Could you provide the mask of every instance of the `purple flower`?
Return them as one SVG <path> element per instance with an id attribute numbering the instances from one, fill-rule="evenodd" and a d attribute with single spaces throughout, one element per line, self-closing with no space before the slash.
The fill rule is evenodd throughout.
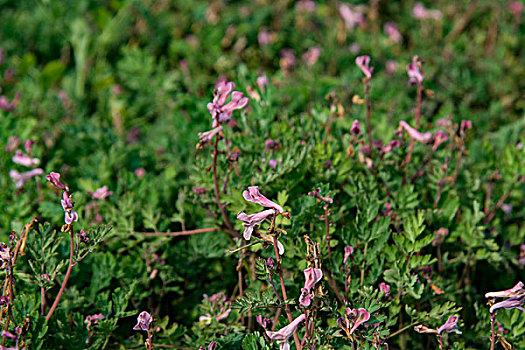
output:
<path id="1" fill-rule="evenodd" d="M 343 263 L 346 265 L 350 256 L 354 251 L 354 249 L 353 247 L 348 245 L 344 249 L 344 256 Z"/>
<path id="2" fill-rule="evenodd" d="M 29 139 L 24 142 L 24 148 L 27 154 L 31 154 L 31 150 L 33 145 L 34 145 L 35 141 L 33 139 Z"/>
<path id="3" fill-rule="evenodd" d="M 422 84 L 424 78 L 422 73 L 420 72 L 420 68 L 421 64 L 419 60 L 417 55 L 412 57 L 412 61 L 411 63 L 407 65 L 407 73 L 409 77 L 409 85 L 417 85 Z"/>
<path id="4" fill-rule="evenodd" d="M 436 20 L 439 20 L 442 16 L 442 15 L 441 11 L 437 10 L 430 10 L 426 9 L 422 3 L 418 2 L 414 6 L 412 10 L 412 16 L 416 18 L 422 20 L 432 18 Z"/>
<path id="5" fill-rule="evenodd" d="M 388 297 L 390 294 L 390 285 L 387 284 L 383 282 L 380 285 L 380 293 L 384 293 L 384 295 Z"/>
<path id="6" fill-rule="evenodd" d="M 260 314 L 257 317 L 256 315 L 256 320 L 265 330 L 268 329 L 272 321 L 264 317 Z"/>
<path id="7" fill-rule="evenodd" d="M 146 172 L 144 168 L 137 168 L 134 173 L 135 173 L 136 176 L 140 179 L 144 177 L 145 173 Z"/>
<path id="8" fill-rule="evenodd" d="M 413 140 L 423 143 L 425 143 L 432 139 L 432 135 L 429 131 L 423 134 L 419 132 L 415 129 L 413 128 L 404 121 L 400 121 L 399 124 L 400 128 L 404 128 Z"/>
<path id="9" fill-rule="evenodd" d="M 193 186 L 192 188 L 193 192 L 197 194 L 198 195 L 202 195 L 206 194 L 207 191 L 206 188 Z"/>
<path id="10" fill-rule="evenodd" d="M 137 318 L 137 323 L 133 328 L 133 330 L 139 330 L 148 331 L 151 323 L 152 319 L 151 315 L 146 311 L 142 311 Z"/>
<path id="11" fill-rule="evenodd" d="M 366 311 L 367 310 L 363 308 L 355 309 L 345 308 L 345 314 L 344 318 L 338 319 L 338 323 L 341 328 L 346 332 L 349 337 L 352 335 L 359 326 L 370 319 L 370 313 Z"/>
<path id="12" fill-rule="evenodd" d="M 248 201 L 262 206 L 268 208 L 272 208 L 276 210 L 280 213 L 283 213 L 283 208 L 279 205 L 268 199 L 263 195 L 259 191 L 258 186 L 250 186 L 247 190 L 243 191 L 243 195 L 244 199 Z"/>
<path id="13" fill-rule="evenodd" d="M 502 297 L 506 298 L 520 296 L 524 294 L 525 294 L 525 290 L 523 282 L 519 281 L 513 288 L 507 290 L 496 292 L 490 292 L 485 294 L 486 299 L 487 298 L 495 298 Z"/>
<path id="14" fill-rule="evenodd" d="M 13 162 L 20 165 L 28 167 L 30 167 L 38 165 L 41 161 L 37 158 L 32 158 L 25 154 L 21 151 L 19 150 L 18 149 L 12 159 Z"/>
<path id="15" fill-rule="evenodd" d="M 256 80 L 256 82 L 258 86 L 262 93 L 263 91 L 264 93 L 266 85 L 269 85 L 269 81 L 267 77 L 264 75 L 259 75 Z"/>
<path id="16" fill-rule="evenodd" d="M 198 135 L 200 140 L 197 146 L 197 150 L 201 148 L 205 145 L 211 143 L 211 140 L 212 142 L 214 136 L 223 131 L 223 127 L 224 126 L 220 125 L 208 131 L 199 133 Z"/>
<path id="17" fill-rule="evenodd" d="M 274 159 L 270 159 L 268 163 L 271 168 L 274 169 L 277 167 L 278 161 Z"/>
<path id="18" fill-rule="evenodd" d="M 433 144 L 432 150 L 435 151 L 439 146 L 439 145 L 448 140 L 448 134 L 445 132 L 441 131 L 437 131 L 434 135 L 434 146 Z"/>
<path id="19" fill-rule="evenodd" d="M 113 194 L 113 192 L 112 191 L 108 191 L 108 187 L 107 186 L 103 186 L 103 187 L 98 188 L 94 193 L 90 191 L 88 193 L 95 199 L 99 200 L 104 199 Z"/>
<path id="20" fill-rule="evenodd" d="M 303 289 L 302 292 L 299 298 L 299 305 L 305 307 L 311 306 L 310 305 L 312 300 L 314 296 L 314 294 L 312 293 L 308 294 L 303 292 Z"/>
<path id="21" fill-rule="evenodd" d="M 384 31 L 389 37 L 392 41 L 398 43 L 402 41 L 402 37 L 400 33 L 396 24 L 392 22 L 387 22 L 384 26 Z"/>
<path id="22" fill-rule="evenodd" d="M 12 170 L 9 172 L 9 176 L 14 180 L 16 184 L 16 188 L 20 188 L 24 186 L 25 182 L 26 182 L 30 179 L 36 176 L 39 176 L 43 174 L 43 170 L 41 168 L 37 168 L 35 169 L 21 173 L 16 170 Z"/>
<path id="23" fill-rule="evenodd" d="M 355 61 L 357 65 L 363 72 L 368 79 L 370 79 L 372 75 L 373 69 L 373 67 L 369 67 L 370 59 L 370 57 L 365 55 L 366 56 L 358 56 Z"/>
<path id="24" fill-rule="evenodd" d="M 472 122 L 469 120 L 462 120 L 461 123 L 460 127 L 460 131 L 463 133 L 467 130 L 472 128 Z"/>
<path id="25" fill-rule="evenodd" d="M 451 333 L 462 334 L 462 332 L 457 329 L 457 325 L 459 317 L 458 315 L 453 315 L 455 316 L 450 316 L 446 322 L 440 327 L 437 330 L 437 334 L 447 333 Z"/>
<path id="26" fill-rule="evenodd" d="M 217 342 L 213 341 L 209 344 L 209 345 L 207 350 L 214 350 L 217 345 Z M 202 347 L 200 347 L 199 350 L 206 350 Z"/>
<path id="27" fill-rule="evenodd" d="M 388 60 L 386 63 L 386 73 L 391 76 L 392 75 L 396 72 L 398 65 L 396 61 L 392 60 Z"/>
<path id="28" fill-rule="evenodd" d="M 348 30 L 352 30 L 354 29 L 356 25 L 360 25 L 364 23 L 365 21 L 364 15 L 360 13 L 352 10 L 348 5 L 344 4 L 340 4 L 338 9 L 339 13 L 345 24 L 346 29 Z"/>
<path id="29" fill-rule="evenodd" d="M 351 129 L 351 133 L 355 135 L 359 135 L 361 132 L 360 122 L 357 119 L 353 121 Z"/>
<path id="30" fill-rule="evenodd" d="M 435 233 L 435 238 L 433 242 L 432 241 L 432 246 L 437 246 L 437 245 L 442 243 L 445 237 L 448 235 L 449 231 L 448 229 L 444 228 L 439 228 Z"/>
<path id="31" fill-rule="evenodd" d="M 50 174 L 45 176 L 47 180 L 51 182 L 54 186 L 60 189 L 67 190 L 67 185 L 62 184 L 60 181 L 60 174 L 55 172 L 51 172 Z"/>
<path id="32" fill-rule="evenodd" d="M 232 91 L 235 86 L 233 82 L 220 81 L 216 86 L 214 94 L 214 98 L 212 102 L 208 103 L 207 107 L 211 114 L 214 121 L 212 127 L 215 128 L 223 123 L 227 123 L 231 118 L 233 111 L 244 108 L 248 104 L 249 100 L 248 97 L 243 97 L 243 93 L 238 91 Z M 231 98 L 230 102 L 226 104 L 226 101 L 230 95 L 231 93 Z"/>
<path id="33" fill-rule="evenodd" d="M 100 313 L 99 314 L 89 315 L 86 317 L 84 323 L 87 324 L 87 329 L 89 330 L 92 324 L 98 324 L 98 320 L 102 320 L 106 318 Z"/>
<path id="34" fill-rule="evenodd" d="M 13 111 L 19 103 L 21 98 L 21 94 L 19 93 L 18 92 L 10 103 L 8 99 L 6 96 L 0 96 L 0 109 L 6 111 Z"/>
<path id="35" fill-rule="evenodd" d="M 9 247 L 5 243 L 1 242 L 0 243 L 0 268 L 2 269 L 9 263 L 10 253 Z"/>
<path id="36" fill-rule="evenodd" d="M 308 268 L 303 271 L 305 277 L 305 281 L 304 288 L 302 289 L 306 289 L 308 291 L 309 291 L 322 279 L 323 275 L 322 271 L 323 270 L 311 267 L 309 268 Z"/>
<path id="37" fill-rule="evenodd" d="M 269 139 L 265 140 L 265 151 L 268 152 L 272 150 L 276 150 L 276 149 L 280 148 L 281 144 L 279 142 L 275 141 L 272 139 Z"/>
<path id="38" fill-rule="evenodd" d="M 266 331 L 266 333 L 271 340 L 275 340 L 280 346 L 280 350 L 289 350 L 290 346 L 288 340 L 292 335 L 300 323 L 304 321 L 306 317 L 303 313 L 288 325 L 276 332 Z"/>
<path id="39" fill-rule="evenodd" d="M 385 154 L 391 152 L 393 148 L 398 147 L 399 147 L 400 143 L 398 140 L 392 140 L 387 146 L 382 149 L 382 152 L 385 153 Z"/>
<path id="40" fill-rule="evenodd" d="M 269 209 L 258 213 L 249 215 L 246 214 L 242 211 L 237 214 L 237 219 L 242 221 L 245 228 L 243 236 L 246 240 L 250 240 L 254 227 L 259 224 L 263 222 L 266 218 L 271 216 L 275 214 L 275 209 Z"/>
<path id="41" fill-rule="evenodd" d="M 316 46 L 314 46 L 307 50 L 307 51 L 302 57 L 303 59 L 309 67 L 313 66 L 318 60 L 320 56 L 321 52 L 321 48 Z"/>
<path id="42" fill-rule="evenodd" d="M 513 288 L 506 290 L 498 292 L 490 292 L 485 294 L 485 298 L 507 298 L 506 300 L 496 303 L 490 307 L 490 314 L 501 308 L 507 309 L 511 309 L 515 308 L 521 311 L 525 312 L 523 305 L 525 301 L 525 290 L 524 285 L 520 280 Z"/>
<path id="43" fill-rule="evenodd" d="M 520 17 L 522 12 L 523 12 L 524 6 L 524 5 L 522 2 L 518 1 L 510 1 L 507 5 L 508 8 L 515 17 Z"/>

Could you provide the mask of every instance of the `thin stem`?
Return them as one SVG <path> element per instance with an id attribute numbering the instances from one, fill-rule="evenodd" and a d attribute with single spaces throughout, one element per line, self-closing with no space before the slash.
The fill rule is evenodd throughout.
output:
<path id="1" fill-rule="evenodd" d="M 330 241 L 329 222 L 329 212 L 328 205 L 326 204 L 324 205 L 325 213 L 325 223 L 326 237 L 328 249 L 328 253 L 330 260 L 332 256 L 331 251 Z"/>
<path id="2" fill-rule="evenodd" d="M 271 273 L 269 279 L 268 277 L 268 282 L 269 282 L 273 289 L 275 294 L 280 302 L 282 302 L 282 299 L 279 294 L 275 286 L 272 275 Z"/>
<path id="3" fill-rule="evenodd" d="M 373 148 L 373 146 L 371 132 L 370 118 L 371 114 L 371 109 L 369 93 L 370 89 L 370 80 L 368 77 L 365 82 L 365 88 L 366 108 L 366 118 L 367 136 L 370 149 L 371 151 Z"/>
<path id="4" fill-rule="evenodd" d="M 70 224 L 68 230 L 70 233 L 71 238 L 70 241 L 70 253 L 69 264 L 65 276 L 55 300 L 50 309 L 46 317 L 46 322 L 50 322 L 49 321 L 58 305 L 58 304 L 65 289 L 72 270 L 73 265 L 74 243 L 74 237 L 73 228 Z"/>
<path id="5" fill-rule="evenodd" d="M 287 296 L 285 287 L 284 282 L 283 274 L 281 265 L 281 261 L 277 245 L 277 239 L 275 235 L 273 237 L 273 243 L 278 267 L 282 293 L 284 302 L 288 301 L 287 300 Z M 295 330 L 293 335 L 297 350 L 302 350 L 301 344 L 298 336 L 296 331 Z M 287 314 L 289 321 L 290 322 L 294 321 L 288 304 L 285 305 L 285 310 Z"/>
<path id="6" fill-rule="evenodd" d="M 368 244 L 368 242 L 365 243 L 365 244 L 363 256 L 363 260 L 362 264 L 361 271 L 360 285 L 363 285 L 364 281 L 364 274 L 366 259 Z"/>
<path id="7" fill-rule="evenodd" d="M 494 350 L 495 342 L 495 328 L 494 326 L 496 313 L 494 313 L 490 315 L 491 333 L 491 341 L 490 350 Z"/>
<path id="8" fill-rule="evenodd" d="M 218 148 L 219 138 L 220 137 L 216 136 L 214 146 L 213 162 L 212 166 L 213 172 L 214 187 L 215 189 L 216 201 L 223 218 L 224 222 L 228 229 L 233 230 L 233 227 L 226 212 L 224 207 L 221 203 L 220 198 L 220 193 L 217 175 L 217 168 Z"/>
<path id="9" fill-rule="evenodd" d="M 436 209 L 440 198 L 444 182 L 445 175 L 448 168 L 449 160 L 448 156 L 442 169 L 442 171 L 443 175 L 441 179 L 438 183 L 438 189 L 436 193 L 436 198 L 435 196 L 433 208 Z"/>
<path id="10" fill-rule="evenodd" d="M 417 90 L 416 106 L 415 117 L 416 117 L 415 122 L 415 129 L 417 130 L 419 129 L 419 125 L 421 113 L 422 97 L 422 83 L 418 83 Z M 410 163 L 415 143 L 415 141 L 412 137 L 409 147 L 409 151 L 407 157 L 405 161 L 405 165 L 408 166 Z"/>
<path id="11" fill-rule="evenodd" d="M 419 322 L 414 322 L 412 323 L 407 325 L 388 336 L 387 339 L 390 338 L 391 338 L 403 332 L 409 328 L 416 325 Z"/>
<path id="12" fill-rule="evenodd" d="M 439 344 L 439 349 L 442 350 L 443 350 L 443 336 L 440 334 L 436 336 Z"/>
<path id="13" fill-rule="evenodd" d="M 349 271 L 348 266 L 346 263 L 344 268 L 345 270 L 345 303 L 343 304 L 347 305 L 348 304 L 349 288 Z"/>

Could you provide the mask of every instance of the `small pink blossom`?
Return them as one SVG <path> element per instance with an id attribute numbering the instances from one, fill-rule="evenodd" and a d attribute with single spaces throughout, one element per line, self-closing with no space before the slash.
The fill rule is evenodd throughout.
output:
<path id="1" fill-rule="evenodd" d="M 487 298 L 507 298 L 506 300 L 496 303 L 490 307 L 490 314 L 501 308 L 507 309 L 511 309 L 515 308 L 523 312 L 525 312 L 523 305 L 525 301 L 525 290 L 524 285 L 520 280 L 513 288 L 506 290 L 498 292 L 494 292 L 486 293 L 485 296 Z"/>
<path id="2" fill-rule="evenodd" d="M 441 11 L 437 10 L 430 10 L 426 9 L 422 3 L 418 2 L 414 6 L 412 10 L 412 16 L 416 18 L 422 20 L 431 18 L 437 20 L 441 19 L 442 15 Z"/>
<path id="3" fill-rule="evenodd" d="M 353 252 L 354 252 L 354 248 L 353 247 L 348 245 L 344 249 L 344 256 L 343 263 L 346 265 L 348 261 L 348 260 Z"/>
<path id="4" fill-rule="evenodd" d="M 32 139 L 28 139 L 30 140 L 26 140 L 23 145 L 24 145 L 24 149 L 28 155 L 32 153 L 32 146 L 34 145 L 35 141 Z"/>
<path id="5" fill-rule="evenodd" d="M 28 167 L 32 167 L 38 165 L 41 161 L 37 158 L 32 158 L 25 154 L 21 151 L 17 150 L 12 158 L 12 161 L 17 164 Z"/>
<path id="6" fill-rule="evenodd" d="M 436 246 L 443 243 L 445 237 L 448 235 L 449 231 L 448 229 L 444 228 L 439 228 L 435 233 L 435 238 L 433 242 L 432 241 L 432 246 Z"/>
<path id="7" fill-rule="evenodd" d="M 19 146 L 21 141 L 20 138 L 19 138 L 15 136 L 10 136 L 8 139 L 7 146 L 6 144 L 5 151 L 9 153 L 15 151 Z"/>
<path id="8" fill-rule="evenodd" d="M 268 208 L 272 208 L 276 210 L 280 213 L 284 211 L 282 207 L 274 202 L 268 199 L 263 195 L 259 191 L 259 186 L 250 186 L 247 190 L 243 191 L 243 195 L 244 199 L 248 201 L 262 206 Z"/>
<path id="9" fill-rule="evenodd" d="M 385 65 L 386 67 L 386 73 L 391 76 L 392 75 L 396 72 L 398 65 L 396 61 L 392 60 L 388 60 Z"/>
<path id="10" fill-rule="evenodd" d="M 232 91 L 235 86 L 234 82 L 229 82 L 222 80 L 217 83 L 214 93 L 214 97 L 213 101 L 207 104 L 207 107 L 214 120 L 212 127 L 215 128 L 223 123 L 227 123 L 231 118 L 233 111 L 241 109 L 247 105 L 249 101 L 249 97 L 243 97 L 243 93 L 238 91 Z M 229 98 L 231 93 L 231 98 L 230 102 L 226 104 L 226 100 Z"/>
<path id="11" fill-rule="evenodd" d="M 26 172 L 21 173 L 16 170 L 12 170 L 9 172 L 9 176 L 14 180 L 16 184 L 16 188 L 20 188 L 24 186 L 25 182 L 26 182 L 30 179 L 36 176 L 39 176 L 43 174 L 43 170 L 41 168 L 37 168 Z"/>
<path id="12" fill-rule="evenodd" d="M 360 325 L 364 323 L 370 319 L 370 313 L 366 311 L 367 310 L 363 308 L 355 309 L 345 308 L 345 316 L 337 320 L 339 326 L 346 332 L 348 336 L 351 336 Z"/>
<path id="13" fill-rule="evenodd" d="M 263 222 L 269 217 L 275 214 L 275 209 L 268 209 L 261 212 L 255 214 L 247 215 L 242 211 L 237 214 L 237 219 L 242 221 L 245 228 L 243 236 L 246 240 L 250 240 L 253 230 L 255 226 L 260 224 Z"/>
<path id="14" fill-rule="evenodd" d="M 523 2 L 519 1 L 510 1 L 507 5 L 508 8 L 515 17 L 518 18 L 520 17 L 522 12 L 523 12 L 524 6 Z"/>
<path id="15" fill-rule="evenodd" d="M 223 131 L 223 126 L 221 125 L 205 132 L 198 133 L 199 138 L 199 142 L 197 146 L 197 150 L 208 144 L 211 143 L 215 135 L 216 135 Z"/>
<path id="16" fill-rule="evenodd" d="M 137 168 L 134 172 L 138 179 L 139 177 L 139 179 L 143 178 L 146 172 L 144 168 Z"/>
<path id="17" fill-rule="evenodd" d="M 361 128 L 360 123 L 357 119 L 353 121 L 351 129 L 351 133 L 355 135 L 359 135 L 361 132 Z"/>
<path id="18" fill-rule="evenodd" d="M 68 190 L 67 185 L 62 184 L 60 181 L 60 174 L 55 172 L 51 172 L 50 174 L 45 176 L 47 180 L 51 182 L 54 186 L 60 189 L 66 190 L 67 191 Z"/>
<path id="19" fill-rule="evenodd" d="M 280 51 L 280 55 L 281 57 L 279 63 L 282 70 L 287 71 L 291 71 L 292 69 L 296 64 L 296 59 L 293 48 L 292 49 L 287 48 Z"/>
<path id="20" fill-rule="evenodd" d="M 400 33 L 396 24 L 392 22 L 387 22 L 384 26 L 384 31 L 389 37 L 393 42 L 399 43 L 402 41 L 402 37 Z"/>
<path id="21" fill-rule="evenodd" d="M 322 279 L 323 275 L 322 271 L 323 270 L 311 267 L 304 270 L 305 281 L 304 290 L 305 288 L 308 292 L 309 291 Z"/>
<path id="22" fill-rule="evenodd" d="M 268 163 L 271 168 L 274 169 L 277 167 L 278 163 L 278 161 L 274 159 L 270 159 Z"/>
<path id="23" fill-rule="evenodd" d="M 108 187 L 106 186 L 105 186 L 98 188 L 94 193 L 88 190 L 88 194 L 89 194 L 95 199 L 99 200 L 104 199 L 113 194 L 113 191 L 108 191 Z"/>
<path id="24" fill-rule="evenodd" d="M 361 47 L 358 42 L 353 42 L 355 43 L 350 44 L 349 49 L 350 53 L 354 54 L 358 54 L 360 52 L 361 48 Z"/>
<path id="25" fill-rule="evenodd" d="M 418 85 L 422 84 L 424 77 L 420 70 L 420 66 L 421 64 L 419 60 L 418 56 L 413 56 L 412 61 L 411 63 L 407 65 L 407 73 L 409 77 L 409 85 Z"/>
<path id="26" fill-rule="evenodd" d="M 448 139 L 448 134 L 445 132 L 441 131 L 437 131 L 434 135 L 434 144 L 432 148 L 433 152 L 434 151 L 439 147 L 439 145 L 447 141 Z"/>
<path id="27" fill-rule="evenodd" d="M 290 346 L 288 340 L 292 335 L 295 331 L 299 324 L 304 321 L 306 317 L 305 314 L 302 314 L 293 321 L 288 325 L 276 332 L 266 331 L 267 336 L 272 340 L 275 340 L 280 346 L 280 350 L 289 350 Z"/>
<path id="28" fill-rule="evenodd" d="M 486 299 L 487 298 L 497 298 L 502 297 L 506 298 L 524 295 L 525 293 L 525 287 L 524 283 L 520 281 L 512 288 L 507 290 L 496 292 L 490 292 L 485 294 Z"/>
<path id="29" fill-rule="evenodd" d="M 309 49 L 304 53 L 302 57 L 303 59 L 309 67 L 313 66 L 318 60 L 321 54 L 321 48 L 317 46 L 314 46 Z"/>
<path id="30" fill-rule="evenodd" d="M 398 147 L 400 146 L 400 142 L 397 140 L 392 140 L 389 144 L 382 149 L 382 152 L 386 154 L 387 153 L 391 152 L 393 148 Z"/>
<path id="31" fill-rule="evenodd" d="M 258 86 L 262 93 L 263 92 L 265 91 L 265 87 L 269 85 L 269 81 L 267 77 L 268 76 L 263 75 L 259 75 L 256 80 L 256 82 Z"/>
<path id="32" fill-rule="evenodd" d="M 386 296 L 388 297 L 390 294 L 390 285 L 384 282 L 383 281 L 380 285 L 380 293 L 382 293 Z"/>
<path id="33" fill-rule="evenodd" d="M 275 41 L 276 37 L 275 33 L 274 33 L 269 32 L 267 28 L 265 27 L 264 27 L 259 30 L 258 37 L 258 41 L 260 46 L 265 46 L 271 44 Z"/>
<path id="34" fill-rule="evenodd" d="M 460 127 L 460 131 L 463 133 L 467 130 L 472 128 L 472 122 L 469 120 L 462 120 L 461 123 Z"/>
<path id="35" fill-rule="evenodd" d="M 281 146 L 281 144 L 280 143 L 276 141 L 271 139 L 267 139 L 266 141 L 265 139 L 265 151 L 268 152 L 270 151 L 279 149 Z"/>
<path id="36" fill-rule="evenodd" d="M 365 55 L 366 56 L 358 56 L 355 61 L 357 65 L 363 72 L 368 79 L 370 79 L 372 75 L 373 69 L 373 67 L 369 67 L 370 59 L 370 57 Z"/>
<path id="37" fill-rule="evenodd" d="M 453 315 L 455 316 L 450 316 L 446 322 L 442 326 L 437 329 L 437 334 L 447 333 L 451 333 L 462 334 L 462 332 L 457 329 L 457 325 L 459 317 L 458 315 Z"/>
<path id="38" fill-rule="evenodd" d="M 365 18 L 362 13 L 355 11 L 352 10 L 348 5 L 344 4 L 340 4 L 338 9 L 339 13 L 345 24 L 346 29 L 348 30 L 352 30 L 356 27 L 355 26 L 363 24 L 365 22 Z"/>
<path id="39" fill-rule="evenodd" d="M 18 92 L 10 103 L 8 99 L 6 96 L 0 96 L 0 109 L 6 111 L 12 111 L 16 108 L 19 103 L 21 99 L 21 94 L 19 93 Z"/>
<path id="40" fill-rule="evenodd" d="M 216 350 L 215 349 L 217 345 L 217 342 L 213 341 L 208 345 L 208 346 L 207 350 Z M 206 350 L 202 346 L 198 349 L 200 350 Z"/>
<path id="41" fill-rule="evenodd" d="M 260 314 L 256 317 L 257 324 L 258 322 L 265 330 L 269 328 L 271 323 L 271 320 L 264 317 Z"/>
<path id="42" fill-rule="evenodd" d="M 400 121 L 399 124 L 400 128 L 404 129 L 410 136 L 410 137 L 416 141 L 423 143 L 425 143 L 431 140 L 432 136 L 433 135 L 429 132 L 423 133 L 418 132 L 416 129 L 412 128 L 409 124 L 404 121 Z"/>
<path id="43" fill-rule="evenodd" d="M 88 331 L 89 330 L 92 324 L 98 324 L 98 321 L 106 318 L 100 313 L 99 314 L 89 315 L 86 317 L 84 322 L 87 326 Z"/>
<path id="44" fill-rule="evenodd" d="M 139 330 L 148 331 L 151 323 L 152 319 L 151 315 L 146 311 L 142 311 L 137 318 L 137 323 L 133 328 L 133 330 Z"/>
<path id="45" fill-rule="evenodd" d="M 299 0 L 295 5 L 296 10 L 298 11 L 311 13 L 316 11 L 316 4 L 314 1 L 310 0 Z"/>

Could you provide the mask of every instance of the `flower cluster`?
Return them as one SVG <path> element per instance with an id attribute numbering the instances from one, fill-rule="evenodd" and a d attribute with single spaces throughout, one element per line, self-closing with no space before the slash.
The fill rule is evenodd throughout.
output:
<path id="1" fill-rule="evenodd" d="M 523 282 L 519 281 L 513 288 L 507 290 L 496 292 L 490 292 L 485 294 L 485 298 L 508 298 L 503 301 L 498 302 L 493 304 L 490 308 L 490 313 L 492 314 L 496 312 L 499 308 L 508 309 L 517 309 L 523 312 L 525 312 L 523 305 L 525 301 L 525 288 Z"/>
<path id="2" fill-rule="evenodd" d="M 304 270 L 305 282 L 304 286 L 301 290 L 301 294 L 299 298 L 299 304 L 304 307 L 310 306 L 312 300 L 315 294 L 310 293 L 318 282 L 322 279 L 323 275 L 322 271 L 323 270 L 311 267 Z"/>
<path id="3" fill-rule="evenodd" d="M 208 313 L 204 315 L 199 317 L 199 322 L 202 322 L 207 325 L 211 323 L 213 319 L 219 321 L 227 318 L 231 311 L 231 301 L 227 301 L 225 292 L 221 292 L 212 295 L 211 298 L 204 294 L 204 299 L 209 302 L 210 309 Z"/>
<path id="4" fill-rule="evenodd" d="M 52 183 L 56 188 L 63 190 L 63 194 L 61 204 L 65 214 L 65 218 L 64 220 L 66 224 L 70 225 L 74 222 L 78 221 L 78 217 L 77 213 L 73 210 L 74 204 L 72 197 L 69 193 L 69 189 L 67 185 L 60 182 L 60 173 L 52 172 L 48 175 L 46 175 L 46 179 Z"/>
<path id="5" fill-rule="evenodd" d="M 357 328 L 362 324 L 366 322 L 370 319 L 370 313 L 366 309 L 362 308 L 357 309 L 345 308 L 345 315 L 337 320 L 338 325 L 344 330 L 348 337 L 351 337 Z"/>
<path id="6" fill-rule="evenodd" d="M 280 350 L 289 350 L 290 346 L 288 341 L 289 339 L 295 331 L 299 324 L 305 320 L 306 318 L 305 314 L 302 314 L 299 316 L 288 325 L 276 332 L 266 331 L 267 336 L 272 340 L 275 340 L 280 346 Z"/>
<path id="7" fill-rule="evenodd" d="M 24 142 L 24 147 L 25 153 L 20 150 L 16 150 L 15 154 L 12 158 L 12 161 L 15 163 L 25 167 L 33 167 L 33 169 L 22 173 L 14 169 L 9 172 L 9 176 L 14 180 L 16 184 L 16 188 L 20 188 L 24 186 L 25 182 L 34 177 L 39 176 L 43 174 L 43 170 L 40 168 L 34 168 L 35 167 L 40 164 L 40 159 L 32 157 L 31 158 L 32 148 L 34 141 L 30 139 Z M 5 151 L 11 151 L 17 148 L 20 143 L 20 139 L 16 137 L 12 137 L 8 139 L 8 144 Z"/>
<path id="8" fill-rule="evenodd" d="M 146 311 L 142 311 L 137 318 L 137 323 L 133 328 L 133 330 L 139 330 L 148 331 L 150 327 L 150 324 L 152 320 L 152 318 L 151 314 Z"/>

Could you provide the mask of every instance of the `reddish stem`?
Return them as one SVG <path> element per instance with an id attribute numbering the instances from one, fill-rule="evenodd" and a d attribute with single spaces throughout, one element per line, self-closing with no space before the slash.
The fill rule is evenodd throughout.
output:
<path id="1" fill-rule="evenodd" d="M 224 207 L 221 203 L 220 198 L 220 193 L 217 175 L 217 170 L 218 148 L 219 138 L 220 137 L 216 136 L 214 147 L 213 164 L 212 164 L 215 193 L 216 197 L 216 201 L 223 218 L 224 222 L 228 229 L 233 230 L 233 227 L 225 210 Z"/>
<path id="2" fill-rule="evenodd" d="M 218 231 L 221 229 L 217 227 L 212 227 L 214 228 L 207 228 L 191 230 L 175 232 L 134 232 L 134 234 L 138 234 L 142 235 L 146 237 L 163 236 L 183 236 L 196 234 L 208 232 Z"/>
<path id="3" fill-rule="evenodd" d="M 369 98 L 370 83 L 369 85 L 370 80 L 371 79 L 367 78 L 365 83 L 365 87 L 366 107 L 366 118 L 367 136 L 370 149 L 371 150 L 373 149 L 373 145 L 372 141 L 371 130 L 370 119 L 371 113 L 370 96 Z"/>
<path id="4" fill-rule="evenodd" d="M 50 309 L 46 317 L 46 322 L 50 322 L 49 321 L 58 305 L 59 302 L 65 289 L 72 270 L 73 265 L 74 239 L 73 228 L 70 224 L 68 230 L 70 233 L 71 238 L 70 241 L 70 253 L 69 264 L 65 276 L 55 300 Z"/>
<path id="5" fill-rule="evenodd" d="M 329 211 L 328 206 L 326 203 L 324 207 L 325 209 L 325 223 L 326 237 L 328 248 L 328 253 L 330 260 L 332 256 L 331 251 L 330 241 L 329 224 Z"/>

